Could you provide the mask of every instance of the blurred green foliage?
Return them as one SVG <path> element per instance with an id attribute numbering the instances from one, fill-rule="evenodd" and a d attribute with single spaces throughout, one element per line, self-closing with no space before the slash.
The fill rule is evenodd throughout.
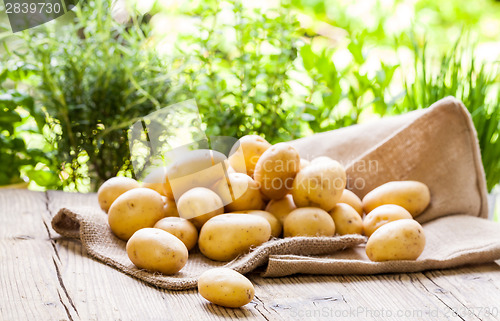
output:
<path id="1" fill-rule="evenodd" d="M 466 28 L 479 44 L 499 39 L 490 29 L 500 25 L 495 17 L 500 13 L 500 5 L 490 0 L 483 0 L 464 5 L 452 0 L 437 2 L 426 0 L 411 1 L 283 0 L 277 4 L 271 1 L 255 5 L 247 1 L 197 0 L 165 6 L 165 2 L 155 2 L 144 10 L 145 2 L 137 2 L 129 8 L 131 20 L 125 25 L 113 20 L 108 0 L 92 0 L 77 9 L 64 25 L 55 22 L 23 33 L 14 50 L 2 60 L 4 65 L 16 65 L 27 77 L 17 79 L 32 91 L 35 102 L 31 110 L 40 131 L 53 148 L 53 156 L 43 162 L 47 180 L 39 180 L 40 184 L 70 190 L 95 190 L 102 181 L 117 174 L 132 175 L 127 140 L 127 128 L 140 117 L 158 109 L 189 98 L 195 98 L 208 136 L 239 136 L 258 133 L 273 143 L 346 126 L 376 118 L 425 107 L 450 94 L 462 99 L 471 112 L 477 129 L 489 188 L 493 188 L 500 180 L 500 124 L 497 70 L 495 65 L 475 58 L 475 53 L 462 54 L 454 42 Z M 462 47 L 475 48 L 470 41 L 463 41 Z"/>

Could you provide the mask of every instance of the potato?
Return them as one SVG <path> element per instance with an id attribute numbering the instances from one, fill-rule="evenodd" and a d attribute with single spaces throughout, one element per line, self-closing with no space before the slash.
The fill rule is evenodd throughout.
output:
<path id="1" fill-rule="evenodd" d="M 397 220 L 402 219 L 412 219 L 412 216 L 407 210 L 400 206 L 391 204 L 383 205 L 376 208 L 367 214 L 363 222 L 363 226 L 364 234 L 369 237 L 379 228 L 387 223 Z"/>
<path id="2" fill-rule="evenodd" d="M 201 187 L 197 187 L 189 190 L 180 197 L 177 203 L 177 207 L 180 217 L 188 219 L 200 230 L 203 224 L 211 218 L 224 212 L 223 204 L 221 198 L 214 192 L 207 188 Z"/>
<path id="3" fill-rule="evenodd" d="M 190 250 L 196 245 L 198 238 L 198 231 L 192 222 L 180 217 L 165 217 L 157 222 L 154 226 L 154 228 L 158 228 L 170 233 L 176 237 L 183 242 L 188 250 Z"/>
<path id="4" fill-rule="evenodd" d="M 363 221 L 356 210 L 348 204 L 342 203 L 337 203 L 336 205 L 329 213 L 332 217 L 334 221 L 335 225 L 336 232 L 341 235 L 352 234 L 362 234 L 363 230 Z"/>
<path id="5" fill-rule="evenodd" d="M 237 211 L 254 209 L 259 210 L 264 207 L 264 202 L 262 199 L 258 184 L 248 175 L 241 173 L 228 174 L 227 180 L 224 178 L 219 180 L 212 189 L 215 192 L 220 196 L 225 206 L 226 212 L 230 212 Z"/>
<path id="6" fill-rule="evenodd" d="M 243 211 L 238 211 L 233 213 L 238 213 L 256 215 L 265 218 L 269 223 L 271 227 L 271 235 L 274 237 L 278 237 L 281 235 L 282 229 L 282 223 L 272 214 L 266 211 L 258 210 L 247 210 Z"/>
<path id="7" fill-rule="evenodd" d="M 341 197 L 343 191 L 346 185 L 346 173 L 342 165 L 335 160 L 312 163 L 298 173 L 293 183 L 292 194 L 294 202 L 297 207 L 319 207 L 327 211 L 331 210 L 336 204 Z"/>
<path id="8" fill-rule="evenodd" d="M 430 192 L 428 187 L 423 183 L 415 181 L 393 181 L 382 185 L 369 192 L 363 199 L 363 209 L 367 214 L 380 205 L 393 204 L 401 206 L 408 210 L 413 217 L 417 217 L 419 215 L 426 209 L 430 202 Z"/>
<path id="9" fill-rule="evenodd" d="M 144 228 L 135 232 L 128 241 L 126 247 L 126 251 L 128 256 L 134 265 L 141 269 L 145 269 L 154 272 L 160 272 L 166 274 L 172 274 L 176 273 L 182 269 L 188 260 L 188 251 L 183 242 L 173 235 L 163 230 L 155 228 Z"/>
<path id="10" fill-rule="evenodd" d="M 109 209 L 114 201 L 122 194 L 132 189 L 140 187 L 140 184 L 135 180 L 131 178 L 125 177 L 114 177 L 109 179 L 101 185 L 97 192 L 98 200 L 100 206 L 103 211 L 108 212 Z"/>
<path id="11" fill-rule="evenodd" d="M 296 149 L 290 145 L 285 143 L 278 143 L 269 148 L 261 155 L 255 167 L 254 178 L 259 185 L 262 193 L 271 199 L 282 199 L 291 189 L 293 184 L 294 178 L 299 170 L 300 166 L 300 156 Z"/>
<path id="12" fill-rule="evenodd" d="M 203 187 L 207 188 L 212 186 L 218 180 L 226 177 L 226 172 L 225 165 L 226 156 L 220 152 L 206 149 L 199 149 L 185 152 L 178 156 L 172 164 L 167 168 L 166 173 L 165 189 L 167 196 L 178 201 L 185 192 L 196 187 Z"/>
<path id="13" fill-rule="evenodd" d="M 301 170 L 308 166 L 309 164 L 310 166 L 310 161 L 307 160 L 302 158 L 300 160 L 300 170 Z"/>
<path id="14" fill-rule="evenodd" d="M 207 221 L 203 226 L 200 232 L 198 243 L 201 252 L 207 257 L 213 260 L 220 261 L 229 261 L 246 252 L 251 248 L 259 245 L 269 240 L 271 233 L 271 227 L 267 220 L 256 215 L 228 213 L 216 216 Z"/>
<path id="15" fill-rule="evenodd" d="M 296 209 L 289 213 L 285 220 L 283 225 L 284 237 L 299 236 L 333 236 L 335 233 L 335 225 L 331 216 L 325 211 L 319 208 L 311 207 L 305 207 Z"/>
<path id="16" fill-rule="evenodd" d="M 109 210 L 108 215 L 108 222 L 113 233 L 119 238 L 123 240 L 128 240 L 137 230 L 148 227 L 153 227 L 156 222 L 164 217 L 164 213 L 162 196 L 155 191 L 147 188 L 135 188 L 124 193 L 115 200 Z"/>
<path id="17" fill-rule="evenodd" d="M 265 209 L 265 211 L 269 212 L 272 214 L 283 224 L 284 221 L 287 215 L 293 210 L 297 208 L 293 202 L 293 198 L 291 194 L 287 194 L 286 196 L 281 199 L 277 200 L 271 200 L 267 205 Z"/>
<path id="18" fill-rule="evenodd" d="M 179 217 L 179 213 L 178 212 L 176 202 L 171 199 L 167 197 L 163 196 L 162 199 L 164 203 L 163 209 L 164 211 L 164 216 L 167 217 Z"/>
<path id="19" fill-rule="evenodd" d="M 370 237 L 366 245 L 366 253 L 369 259 L 376 262 L 394 260 L 416 260 L 424 250 L 425 244 L 425 236 L 423 228 L 419 223 L 412 219 L 401 219 L 385 224 L 375 231 Z"/>
<path id="20" fill-rule="evenodd" d="M 355 194 L 352 191 L 345 189 L 344 190 L 341 197 L 338 202 L 339 203 L 344 203 L 349 205 L 355 209 L 360 216 L 361 218 L 363 215 L 363 207 L 361 199 Z"/>
<path id="21" fill-rule="evenodd" d="M 267 149 L 271 147 L 271 144 L 269 143 L 263 138 L 257 135 L 246 135 L 239 139 L 237 143 L 231 149 L 229 158 L 228 158 L 230 166 L 237 172 L 246 174 L 253 177 L 255 167 L 259 158 Z"/>
<path id="22" fill-rule="evenodd" d="M 232 308 L 237 308 L 245 305 L 253 299 L 255 292 L 253 284 L 243 275 L 229 268 L 215 268 L 206 271 L 199 276 L 198 283 L 198 290 L 201 296 L 213 303 L 222 306 Z"/>

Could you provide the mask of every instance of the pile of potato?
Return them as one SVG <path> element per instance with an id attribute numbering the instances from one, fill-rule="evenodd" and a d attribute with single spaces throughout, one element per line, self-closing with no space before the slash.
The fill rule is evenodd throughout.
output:
<path id="1" fill-rule="evenodd" d="M 234 146 L 227 160 L 224 154 L 211 150 L 196 150 L 188 152 L 176 159 L 173 164 L 141 184 L 131 178 L 115 177 L 104 183 L 98 191 L 99 204 L 108 215 L 109 227 L 117 237 L 127 242 L 127 253 L 131 261 L 139 268 L 166 274 L 175 274 L 187 263 L 189 251 L 197 245 L 201 253 L 212 260 L 229 261 L 274 237 L 294 237 L 298 236 L 329 237 L 336 235 L 359 234 L 369 236 L 365 250 L 369 259 L 375 261 L 400 260 L 416 260 L 426 246 L 423 229 L 413 218 L 423 212 L 430 202 L 430 192 L 425 184 L 414 181 L 389 182 L 371 191 L 362 200 L 346 188 L 346 171 L 339 162 L 324 156 L 315 158 L 310 161 L 301 158 L 297 150 L 287 143 L 270 144 L 258 135 L 243 136 Z M 199 281 L 199 293 L 212 302 L 231 307 L 244 305 L 253 299 L 253 285 L 244 276 L 220 268 L 205 272 Z M 233 302 L 224 302 L 223 293 L 217 294 L 220 287 L 233 292 Z"/>

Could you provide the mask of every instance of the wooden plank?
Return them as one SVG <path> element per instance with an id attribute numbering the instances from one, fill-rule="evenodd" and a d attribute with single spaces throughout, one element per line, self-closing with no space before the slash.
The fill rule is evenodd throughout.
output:
<path id="1" fill-rule="evenodd" d="M 0 319 L 5 320 L 72 320 L 77 318 L 57 271 L 58 260 L 48 236 L 41 213 L 47 212 L 45 193 L 32 192 L 25 190 L 1 190 L 0 196 Z"/>
<path id="2" fill-rule="evenodd" d="M 500 267 L 495 263 L 476 266 L 469 266 L 457 269 L 429 271 L 424 273 L 429 281 L 428 289 L 432 289 L 433 293 L 444 302 L 449 305 L 451 310 L 459 315 L 466 320 L 500 320 Z"/>
<path id="3" fill-rule="evenodd" d="M 456 320 L 499 319 L 485 316 L 476 310 L 472 313 L 456 307 L 492 307 L 496 304 L 500 286 L 500 268 L 495 263 L 459 269 L 421 273 L 370 276 L 297 276 L 271 279 L 260 277 L 256 272 L 249 275 L 256 286 L 256 298 L 242 309 L 228 309 L 209 304 L 195 291 L 170 291 L 158 289 L 136 280 L 88 257 L 79 242 L 60 238 L 50 227 L 51 218 L 61 206 L 96 205 L 95 194 L 88 195 L 53 192 L 44 193 L 25 192 L 0 192 L 0 258 L 2 262 L 0 278 L 0 319 L 10 320 L 23 319 L 78 320 L 218 320 L 222 319 L 293 320 L 371 320 L 427 320 L 431 319 Z"/>
<path id="4" fill-rule="evenodd" d="M 132 278 L 108 266 L 92 259 L 87 255 L 79 242 L 56 237 L 57 233 L 51 229 L 51 233 L 56 240 L 56 246 L 61 262 L 61 276 L 78 313 L 82 320 L 206 320 L 235 319 L 266 320 L 259 308 L 260 303 L 256 300 L 244 308 L 238 309 L 228 309 L 210 304 L 199 295 L 196 290 L 184 291 L 170 291 L 156 288 L 145 283 Z M 56 213 L 58 209 L 64 206 L 97 206 L 95 194 L 72 194 L 50 191 L 49 196 L 49 209 L 52 214 Z"/>
<path id="5" fill-rule="evenodd" d="M 469 313 L 465 307 L 481 306 L 498 307 L 498 266 L 482 265 L 463 269 L 431 272 L 430 276 L 421 273 L 401 274 L 392 274 L 373 276 L 299 276 L 272 279 L 253 277 L 254 282 L 260 290 L 259 298 L 264 304 L 265 310 L 271 311 L 284 317 L 288 320 L 403 320 L 475 320 L 497 319 L 483 315 Z M 492 281 L 496 280 L 490 284 L 483 295 L 477 295 L 485 288 L 483 283 Z M 442 286 L 435 286 L 441 282 Z"/>

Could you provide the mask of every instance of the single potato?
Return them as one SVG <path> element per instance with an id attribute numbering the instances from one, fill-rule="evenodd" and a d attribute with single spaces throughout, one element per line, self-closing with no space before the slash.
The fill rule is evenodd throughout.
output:
<path id="1" fill-rule="evenodd" d="M 139 188 L 140 184 L 135 180 L 131 178 L 125 177 L 114 177 L 109 179 L 101 185 L 97 192 L 98 200 L 101 209 L 107 213 L 113 202 L 121 195 L 127 191 L 135 188 Z"/>
<path id="2" fill-rule="evenodd" d="M 296 209 L 289 213 L 284 222 L 283 230 L 284 232 L 284 237 L 303 236 L 333 236 L 335 233 L 335 225 L 333 220 L 329 213 L 319 208 L 311 207 L 305 207 Z"/>
<path id="3" fill-rule="evenodd" d="M 271 227 L 271 235 L 274 237 L 278 237 L 281 235 L 282 229 L 282 223 L 272 214 L 266 211 L 258 210 L 247 210 L 243 211 L 238 211 L 233 213 L 238 213 L 256 215 L 265 218 L 269 223 Z"/>
<path id="4" fill-rule="evenodd" d="M 180 217 L 165 217 L 157 222 L 154 226 L 154 228 L 158 228 L 170 233 L 182 241 L 188 250 L 193 249 L 197 242 L 198 238 L 198 231 L 192 222 Z"/>
<path id="5" fill-rule="evenodd" d="M 256 135 L 246 135 L 239 139 L 237 143 L 231 149 L 229 158 L 228 158 L 230 166 L 237 172 L 246 174 L 253 177 L 255 167 L 260 157 L 266 150 L 272 146 L 270 143 L 260 136 Z"/>
<path id="6" fill-rule="evenodd" d="M 294 202 L 293 203 L 293 198 L 291 194 L 287 194 L 286 196 L 281 199 L 277 200 L 270 200 L 266 207 L 265 211 L 269 212 L 275 216 L 279 220 L 282 225 L 286 217 L 291 211 L 297 208 Z"/>
<path id="7" fill-rule="evenodd" d="M 363 209 L 367 214 L 380 205 L 393 204 L 401 206 L 408 210 L 414 218 L 421 214 L 426 209 L 430 202 L 431 197 L 429 189 L 424 183 L 413 181 L 392 181 L 378 187 L 369 192 L 363 199 Z"/>
<path id="8" fill-rule="evenodd" d="M 339 203 L 344 203 L 349 205 L 355 209 L 358 214 L 359 214 L 361 218 L 363 215 L 363 207 L 361 199 L 355 194 L 352 191 L 345 189 L 344 190 L 341 197 L 338 202 Z"/>
<path id="9" fill-rule="evenodd" d="M 250 248 L 257 246 L 269 240 L 271 233 L 271 226 L 267 220 L 256 215 L 228 213 L 216 216 L 207 221 L 203 226 L 200 232 L 198 243 L 201 253 L 212 260 L 221 261 L 229 261 L 244 253 L 248 252 Z"/>
<path id="10" fill-rule="evenodd" d="M 128 240 L 137 230 L 149 227 L 153 227 L 155 223 L 164 217 L 164 205 L 162 197 L 159 193 L 153 190 L 145 188 L 135 188 L 124 193 L 115 200 L 109 210 L 108 215 L 108 223 L 113 233 L 119 238 L 123 240 Z"/>
<path id="11" fill-rule="evenodd" d="M 208 188 L 201 187 L 197 187 L 189 190 L 180 197 L 177 203 L 177 207 L 180 217 L 188 219 L 199 229 L 211 218 L 224 212 L 223 202 L 217 194 Z"/>
<path id="12" fill-rule="evenodd" d="M 206 149 L 198 149 L 184 152 L 177 156 L 172 164 L 168 167 L 166 171 L 165 190 L 168 197 L 179 201 L 180 197 L 187 191 L 196 187 L 202 187 L 209 188 L 218 180 L 226 177 L 226 156 L 217 151 Z"/>
<path id="13" fill-rule="evenodd" d="M 280 199 L 290 192 L 295 177 L 300 167 L 300 156 L 296 149 L 286 143 L 278 143 L 269 148 L 262 154 L 257 163 L 255 168 L 254 177 L 255 181 L 259 184 L 261 192 L 269 198 L 272 199 Z"/>
<path id="14" fill-rule="evenodd" d="M 126 251 L 128 256 L 134 265 L 141 269 L 145 269 L 152 272 L 160 272 L 167 275 L 174 274 L 181 270 L 188 260 L 188 251 L 183 242 L 173 235 L 163 230 L 155 228 L 144 228 L 135 232 L 128 241 L 126 247 Z"/>
<path id="15" fill-rule="evenodd" d="M 366 245 L 366 253 L 369 259 L 377 262 L 395 260 L 416 260 L 424 250 L 425 244 L 425 236 L 423 228 L 419 223 L 412 219 L 401 219 L 385 224 L 378 229 L 370 236 Z"/>
<path id="16" fill-rule="evenodd" d="M 342 203 L 337 203 L 333 209 L 329 212 L 333 219 L 334 220 L 336 232 L 340 235 L 353 234 L 362 234 L 363 230 L 363 221 L 356 210 L 348 204 Z"/>
<path id="17" fill-rule="evenodd" d="M 215 268 L 206 271 L 199 276 L 198 283 L 198 290 L 201 296 L 211 302 L 218 305 L 231 308 L 237 308 L 245 305 L 253 299 L 255 292 L 254 287 L 250 280 L 241 274 L 229 268 Z"/>
<path id="18" fill-rule="evenodd" d="M 379 228 L 384 225 L 390 222 L 402 219 L 412 219 L 412 215 L 404 208 L 398 205 L 389 204 L 385 205 L 382 205 L 376 208 L 367 214 L 363 222 L 363 226 L 364 234 L 369 237 Z"/>
<path id="19" fill-rule="evenodd" d="M 298 173 L 293 183 L 292 194 L 294 202 L 297 207 L 319 207 L 326 211 L 330 211 L 334 207 L 341 197 L 346 184 L 346 174 L 345 170 L 341 164 L 333 160 L 328 161 L 314 162 Z"/>
<path id="20" fill-rule="evenodd" d="M 258 210 L 262 209 L 264 205 L 258 184 L 248 175 L 241 173 L 228 174 L 228 179 L 224 178 L 219 180 L 212 189 L 222 199 L 226 212 L 230 212 L 237 211 L 254 209 Z"/>

